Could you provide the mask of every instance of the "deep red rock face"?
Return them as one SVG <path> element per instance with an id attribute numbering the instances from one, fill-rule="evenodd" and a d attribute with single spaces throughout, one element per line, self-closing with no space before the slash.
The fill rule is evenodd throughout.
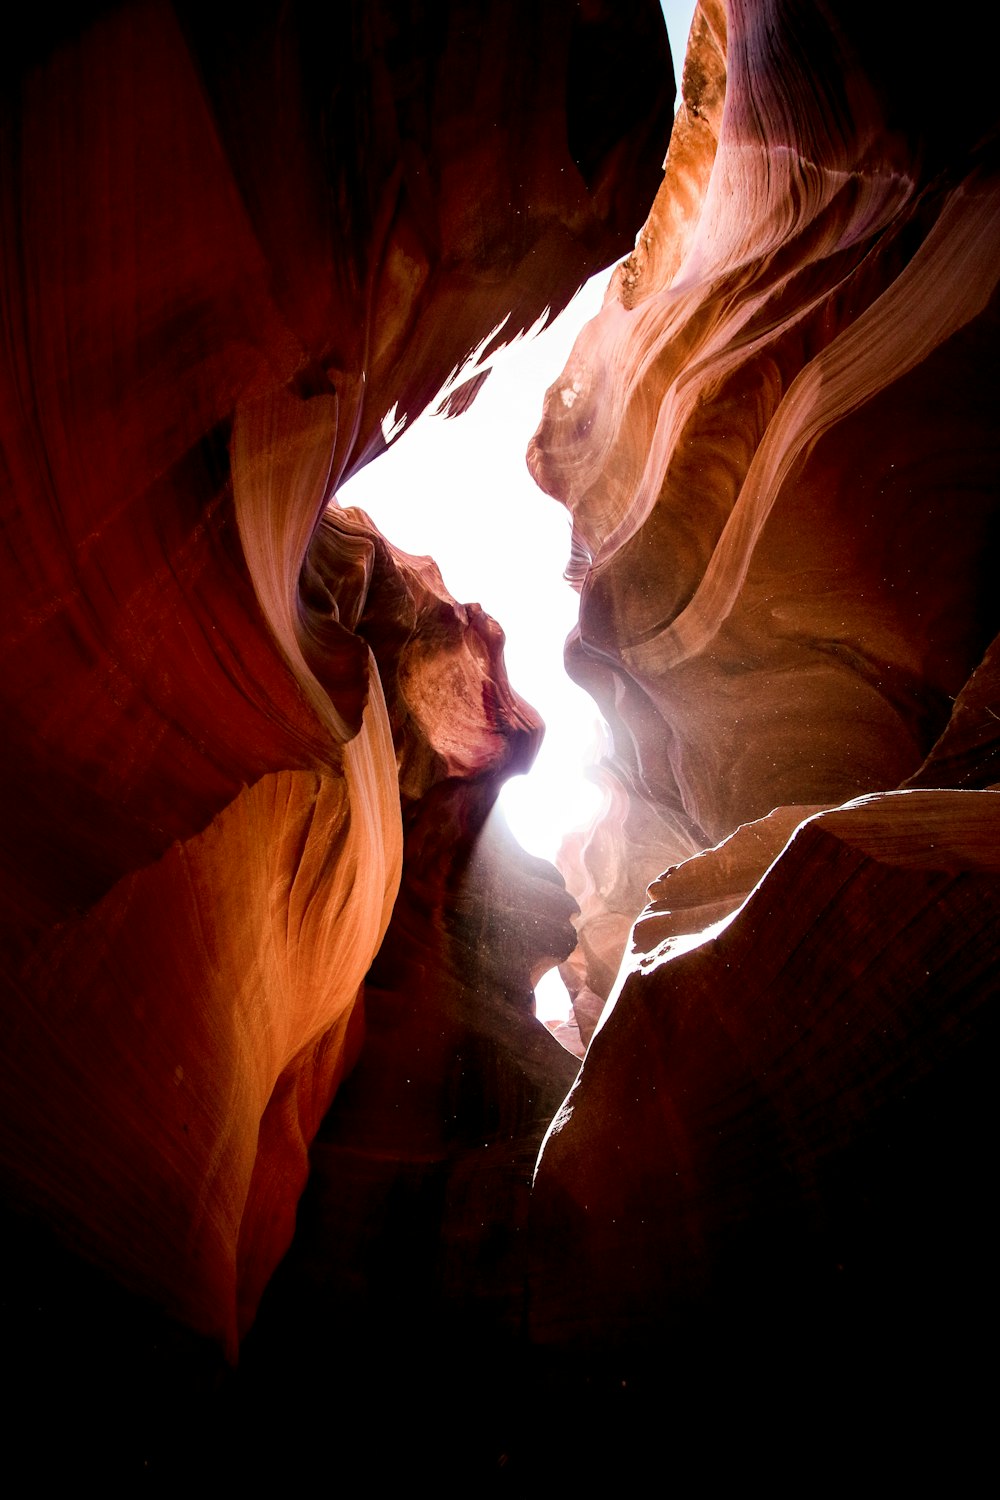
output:
<path id="1" fill-rule="evenodd" d="M 904 1129 L 934 1097 L 942 1132 L 954 1074 L 967 1068 L 996 987 L 994 956 L 1000 800 L 995 792 L 887 793 L 815 815 L 800 826 L 775 864 L 734 914 L 695 928 L 660 912 L 686 865 L 657 884 L 657 899 L 635 925 L 632 949 L 578 1082 L 550 1130 L 535 1194 L 573 1246 L 574 1278 L 556 1290 L 558 1257 L 545 1258 L 553 1286 L 538 1324 L 541 1337 L 557 1336 L 578 1320 L 581 1337 L 607 1320 L 626 1339 L 653 1340 L 667 1328 L 713 1317 L 714 1298 L 734 1309 L 755 1284 L 773 1298 L 797 1291 L 808 1303 L 844 1259 L 861 1284 L 887 1247 L 874 1243 L 885 1230 L 886 1205 L 852 1193 L 848 1173 L 872 1147 L 868 1168 L 912 1228 L 911 1173 L 920 1174 Z M 620 1082 L 627 1062 L 644 1059 L 630 1092 Z M 690 863 L 717 864 L 721 854 L 712 850 Z M 925 1200 L 919 1216 L 936 1212 Z"/>
<path id="2" fill-rule="evenodd" d="M 997 908 L 996 332 L 1000 197 L 990 56 L 954 27 L 942 41 L 899 14 L 884 45 L 861 4 L 706 0 L 697 14 L 663 186 L 633 247 L 660 178 L 671 80 L 656 6 L 173 4 L 83 7 L 69 26 L 39 12 L 0 65 L 4 586 L 0 1162 L 6 1205 L 173 1319 L 233 1354 L 291 1237 L 313 1138 L 315 1167 L 292 1252 L 248 1343 L 262 1408 L 234 1443 L 250 1476 L 268 1439 L 276 1476 L 309 1471 L 287 1434 L 314 1433 L 328 1484 L 332 1420 L 339 1464 L 427 1473 L 458 1430 L 498 1476 L 509 1435 L 467 1424 L 495 1399 L 520 1414 L 522 1357 L 551 1400 L 570 1397 L 586 1466 L 603 1437 L 619 1480 L 623 1452 L 703 1454 L 734 1412 L 779 1447 L 814 1393 L 826 1453 L 856 1390 L 892 1432 L 947 1380 L 960 1403 L 997 1253 L 987 1210 Z M 542 725 L 505 681 L 500 628 L 334 498 L 337 485 L 443 389 L 450 411 L 474 398 L 490 347 L 562 305 L 586 273 L 630 251 L 548 400 L 530 462 L 571 511 L 582 614 L 567 657 L 612 724 L 608 818 L 564 858 L 570 894 L 488 817 L 501 777 L 529 765 Z M 593 1045 L 528 1181 L 537 1145 L 576 1068 L 531 1016 L 530 984 L 562 962 Z M 387 1411 L 438 1445 L 373 1457 L 359 1421 Z M 634 1372 L 650 1397 L 639 1449 L 614 1441 Z M 541 1419 L 555 1477 L 564 1477 L 551 1403 Z M 938 104 L 941 70 L 962 107 Z"/>
<path id="3" fill-rule="evenodd" d="M 409 811 L 440 784 L 473 786 L 480 801 L 532 755 L 540 723 L 507 687 L 497 626 L 451 599 L 432 568 L 396 553 L 360 515 L 324 513 L 341 479 L 384 447 L 383 425 L 416 415 L 476 348 L 503 340 L 562 306 L 583 278 L 627 248 L 658 181 L 669 120 L 670 76 L 656 6 L 645 6 L 624 37 L 610 9 L 569 6 L 192 5 L 137 2 L 80 8 L 70 24 L 40 17 L 5 54 L 0 139 L 4 298 L 0 406 L 4 535 L 3 942 L 0 1166 L 12 1201 L 51 1224 L 65 1242 L 232 1352 L 291 1233 L 310 1137 L 359 1044 L 358 990 L 386 929 L 401 877 L 403 803 Z M 555 888 L 562 933 L 529 954 L 527 969 L 566 954 L 568 902 Z M 639 76 L 603 82 L 605 63 L 639 38 Z M 456 836 L 477 834 L 485 807 Z"/>
<path id="4" fill-rule="evenodd" d="M 564 1372 L 584 1399 L 580 1368 L 656 1393 L 644 1414 L 673 1409 L 681 1445 L 712 1441 L 718 1410 L 760 1433 L 782 1411 L 826 1441 L 874 1400 L 888 1423 L 938 1411 L 942 1431 L 975 1402 L 968 1331 L 989 1301 L 996 1232 L 985 1228 L 979 1182 L 991 1171 L 984 1099 L 997 996 L 997 753 L 995 544 L 998 507 L 996 332 L 1000 202 L 994 104 L 945 123 L 917 85 L 931 58 L 908 28 L 895 68 L 856 8 L 733 3 L 698 11 L 663 186 L 636 246 L 552 389 L 528 458 L 540 483 L 572 511 L 581 609 L 567 664 L 603 705 L 614 734 L 608 815 L 564 850 L 563 868 L 582 908 L 579 948 L 565 966 L 583 1030 L 597 1027 L 583 1070 L 542 1147 L 533 1196 L 537 1242 L 530 1319 L 537 1344 L 573 1355 Z"/>
<path id="5" fill-rule="evenodd" d="M 602 312 L 581 334 L 564 374 L 550 390 L 529 458 L 538 481 L 572 511 L 581 599 L 580 625 L 566 652 L 570 671 L 599 698 L 615 733 L 613 809 L 589 847 L 566 851 L 585 911 L 583 942 L 600 921 L 620 940 L 642 900 L 642 886 L 666 867 L 784 804 L 834 804 L 859 793 L 896 786 L 918 771 L 999 626 L 994 587 L 997 456 L 993 360 L 1000 199 L 986 120 L 973 108 L 962 144 L 943 162 L 936 115 L 879 58 L 867 28 L 847 5 L 833 18 L 792 6 L 709 5 L 698 12 L 663 186 L 633 255 L 619 268 Z M 617 955 L 594 950 L 592 987 L 606 995 Z"/>

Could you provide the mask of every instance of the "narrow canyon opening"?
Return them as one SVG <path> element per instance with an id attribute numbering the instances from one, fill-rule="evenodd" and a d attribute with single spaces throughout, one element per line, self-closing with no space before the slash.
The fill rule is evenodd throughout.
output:
<path id="1" fill-rule="evenodd" d="M 430 1479 L 469 1492 L 733 1485 L 883 1471 L 896 1486 L 974 1489 L 993 1460 L 986 1379 L 998 1247 L 991 1204 L 1000 896 L 1000 421 L 1000 148 L 993 55 L 971 24 L 931 31 L 906 7 L 847 0 L 697 0 L 679 113 L 656 0 L 218 0 L 82 0 L 70 12 L 26 11 L 0 62 L 0 794 L 0 1297 L 12 1470 L 180 1492 L 195 1472 L 229 1488 L 389 1490 Z M 562 850 L 565 889 L 546 861 L 567 821 L 565 757 L 589 752 L 594 702 L 612 729 L 610 815 Z M 581 1046 L 574 1057 L 536 1017 L 535 984 L 556 963 L 567 977 Z M 524 337 L 587 283 L 590 316 L 573 347 Z M 418 458 L 433 431 L 467 463 L 436 533 L 428 518 L 448 457 Z M 583 720 L 535 681 L 543 655 L 560 686 L 564 636 Z M 490 414 L 507 365 L 520 409 L 509 443 Z M 533 806 L 528 767 L 542 728 L 556 780 Z M 460 539 L 514 591 L 513 604 L 453 551 Z M 548 648 L 536 645 L 546 593 L 562 603 Z M 513 341 L 486 382 L 456 372 Z M 419 418 L 445 388 L 451 419 Z M 939 77 L 959 81 L 960 105 L 940 101 Z"/>
<path id="2" fill-rule="evenodd" d="M 452 375 L 446 386 L 410 426 L 396 423 L 394 409 L 383 418 L 383 431 L 391 447 L 342 486 L 336 502 L 364 510 L 391 543 L 412 554 L 429 556 L 439 567 L 446 589 L 460 603 L 476 602 L 500 625 L 506 637 L 505 660 L 511 687 L 540 713 L 546 732 L 531 769 L 504 782 L 496 801 L 496 814 L 504 818 L 523 850 L 555 864 L 564 837 L 592 826 L 608 802 L 597 768 L 611 733 L 594 700 L 568 677 L 562 660 L 565 642 L 578 620 L 579 597 L 564 578 L 570 555 L 570 520 L 562 506 L 539 490 L 525 468 L 527 444 L 540 419 L 544 392 L 561 375 L 578 332 L 601 308 L 611 275 L 610 267 L 594 275 L 551 323 L 547 310 L 536 327 L 496 352 L 470 406 L 451 407 L 448 395 L 479 375 L 474 355 Z M 583 1051 L 568 989 L 555 966 L 535 986 L 536 1015 L 576 1054 Z M 680 108 L 680 80 L 695 0 L 660 0 L 674 65 Z"/>
<path id="3" fill-rule="evenodd" d="M 525 851 L 554 863 L 565 834 L 585 828 L 597 815 L 602 799 L 593 775 L 606 727 L 593 700 L 567 677 L 563 662 L 564 644 L 577 619 L 579 599 L 563 576 L 570 552 L 570 520 L 564 508 L 537 489 L 525 465 L 527 445 L 540 417 L 544 392 L 561 372 L 580 327 L 600 309 L 610 272 L 593 276 L 550 327 L 501 349 L 470 409 L 451 417 L 438 400 L 379 457 L 341 488 L 337 503 L 365 510 L 389 541 L 409 553 L 428 554 L 439 567 L 446 589 L 460 604 L 476 602 L 505 630 L 505 665 L 512 688 L 541 714 L 546 731 L 531 770 L 505 781 L 496 807 Z M 571 1013 L 568 992 L 554 967 L 536 987 L 537 1014 L 543 1022 L 565 1022 Z M 457 387 L 469 376 L 465 369 L 454 378 Z"/>

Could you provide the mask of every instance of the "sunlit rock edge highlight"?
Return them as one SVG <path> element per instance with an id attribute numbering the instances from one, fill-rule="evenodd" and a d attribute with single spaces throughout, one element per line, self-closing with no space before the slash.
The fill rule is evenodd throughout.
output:
<path id="1" fill-rule="evenodd" d="M 581 908 L 578 949 L 562 968 L 589 1053 L 541 1152 L 532 1199 L 536 1248 L 528 1319 L 537 1343 L 645 1392 L 633 1438 L 663 1399 L 701 1434 L 712 1420 L 696 1393 L 726 1389 L 729 1405 L 764 1421 L 770 1398 L 813 1438 L 846 1421 L 851 1452 L 873 1401 L 912 1438 L 922 1422 L 937 1422 L 926 1453 L 939 1459 L 960 1407 L 974 1431 L 982 1409 L 967 1372 L 974 1320 L 989 1317 L 995 1233 L 986 1229 L 979 1184 L 991 1172 L 986 1081 L 997 995 L 998 727 L 996 282 L 1000 273 L 1000 172 L 986 75 L 962 119 L 940 106 L 930 76 L 948 76 L 958 39 L 916 34 L 898 11 L 891 38 L 852 5 L 734 4 L 698 6 L 663 184 L 647 223 L 550 393 L 528 459 L 537 481 L 571 511 L 581 623 L 566 647 L 569 672 L 595 696 L 613 732 L 604 818 L 565 844 L 558 861 Z"/>
<path id="2" fill-rule="evenodd" d="M 645 1471 L 651 1452 L 679 1472 L 824 1456 L 828 1472 L 874 1434 L 882 1461 L 921 1429 L 918 1459 L 979 1415 L 968 1352 L 984 1316 L 995 1246 L 985 1208 L 996 922 L 994 505 L 992 293 L 998 264 L 990 83 L 968 51 L 942 65 L 968 81 L 961 111 L 942 112 L 929 82 L 942 57 L 901 11 L 887 46 L 858 6 L 706 5 L 697 13 L 664 191 L 547 406 L 532 464 L 573 513 L 582 623 L 568 657 L 615 730 L 611 820 L 564 858 L 569 894 L 488 820 L 496 781 L 529 759 L 539 723 L 501 680 L 497 627 L 448 597 L 431 563 L 401 555 L 356 512 L 325 509 L 337 483 L 436 393 L 517 303 L 505 335 L 559 302 L 591 266 L 626 251 L 652 194 L 653 118 L 627 68 L 666 71 L 651 34 L 531 35 L 533 9 L 499 7 L 450 33 L 356 6 L 349 50 L 303 9 L 216 12 L 151 4 L 103 10 L 60 42 L 34 37 L 17 90 L 4 96 L 8 369 L 3 438 L 11 495 L 6 771 L 3 1170 L 13 1224 L 54 1228 L 72 1261 L 30 1235 L 9 1287 L 30 1286 L 25 1386 L 87 1430 L 65 1457 L 76 1473 L 130 1462 L 185 1476 L 197 1431 L 220 1478 L 476 1472 L 518 1483 Z M 562 959 L 587 1032 L 611 996 L 581 1076 L 558 1112 L 575 1068 L 529 1014 L 539 965 Z M 289 1236 L 314 1131 L 313 1171 L 294 1242 L 244 1344 L 243 1417 L 218 1404 L 218 1369 L 178 1338 L 183 1325 L 233 1353 Z M 557 40 L 585 69 L 570 132 L 551 99 Z M 309 146 L 316 73 L 343 68 L 321 149 Z M 362 141 L 368 173 L 334 167 L 335 216 L 327 213 L 330 140 Z M 500 131 L 495 155 L 466 127 L 469 96 Z M 599 82 L 629 78 L 605 131 Z M 555 1113 L 530 1200 L 526 1188 L 538 1138 Z M 355 994 L 385 932 L 366 990 L 367 1043 Z M 83 1259 L 110 1273 L 100 1297 Z M 348 86 L 360 60 L 371 91 Z"/>
<path id="3" fill-rule="evenodd" d="M 404 1132 L 401 1157 L 469 1162 L 496 1146 L 505 1198 L 523 1218 L 533 1156 L 575 1065 L 532 1015 L 532 982 L 571 950 L 573 905 L 558 875 L 487 823 L 501 779 L 530 765 L 543 725 L 506 682 L 499 626 L 449 595 L 433 563 L 395 550 L 360 512 L 337 507 L 336 487 L 475 361 L 562 308 L 583 281 L 627 251 L 660 177 L 674 91 L 658 7 L 641 5 L 624 28 L 611 7 L 497 5 L 197 6 L 140 0 L 28 20 L 4 57 L 1 132 L 4 286 L 0 424 L 4 520 L 3 993 L 0 1003 L 0 1146 L 14 1346 L 44 1367 L 48 1319 L 95 1361 L 94 1401 L 129 1406 L 107 1460 L 135 1459 L 157 1407 L 142 1385 L 183 1326 L 233 1359 L 293 1233 L 312 1137 L 363 1046 L 366 1009 L 377 1060 L 393 1012 L 435 1042 L 420 1069 L 423 1146 Z M 378 1110 L 403 1082 L 385 1064 L 359 1133 L 382 1137 Z M 524 1280 L 512 1250 L 491 1270 L 514 1318 Z M 79 1366 L 57 1362 L 64 1414 L 78 1405 Z M 641 82 L 604 66 L 641 39 Z M 339 1239 L 359 1232 L 342 1183 Z M 457 1191 L 449 1214 L 457 1226 L 470 1211 Z"/>

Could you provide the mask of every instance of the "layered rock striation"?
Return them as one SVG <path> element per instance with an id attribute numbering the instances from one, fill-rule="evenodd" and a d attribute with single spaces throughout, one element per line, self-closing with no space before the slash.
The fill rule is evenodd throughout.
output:
<path id="1" fill-rule="evenodd" d="M 582 611 L 566 656 L 571 672 L 599 698 L 614 732 L 614 808 L 594 844 L 590 885 L 605 887 L 593 912 L 629 918 L 645 880 L 783 804 L 836 804 L 851 795 L 898 786 L 921 767 L 998 629 L 991 582 L 996 503 L 995 389 L 985 352 L 995 317 L 997 202 L 990 113 L 980 105 L 938 138 L 936 111 L 900 74 L 913 40 L 892 72 L 850 6 L 807 18 L 794 7 L 703 5 L 695 15 L 680 112 L 660 193 L 633 255 L 619 268 L 602 312 L 581 334 L 563 376 L 552 388 L 528 458 L 538 481 L 570 508 Z M 642 853 L 612 872 L 614 840 Z M 587 850 L 575 848 L 566 859 L 587 869 Z M 598 989 L 617 966 L 605 959 Z"/>
<path id="2" fill-rule="evenodd" d="M 978 1183 L 989 1173 L 983 1090 L 997 997 L 996 526 L 1000 498 L 994 358 L 1000 254 L 1000 165 L 991 89 L 973 62 L 968 113 L 941 107 L 929 78 L 948 75 L 950 52 L 902 21 L 886 46 L 859 7 L 703 2 L 696 12 L 664 183 L 645 226 L 549 395 L 528 459 L 537 480 L 571 511 L 581 616 L 566 665 L 600 702 L 613 733 L 606 818 L 565 847 L 561 863 L 581 907 L 579 948 L 564 967 L 583 1031 L 597 1030 L 581 1073 L 542 1150 L 533 1193 L 539 1240 L 530 1320 L 539 1345 L 587 1358 L 674 1401 L 704 1436 L 712 1420 L 693 1392 L 728 1388 L 728 1406 L 760 1434 L 769 1403 L 796 1412 L 812 1435 L 876 1393 L 890 1422 L 979 1409 L 971 1382 L 942 1376 L 970 1359 L 969 1326 L 988 1309 L 990 1254 Z"/>
<path id="3" fill-rule="evenodd" d="M 205 6 L 138 0 L 31 20 L 5 55 L 0 126 L 4 330 L 0 388 L 4 538 L 3 715 L 3 993 L 0 1005 L 0 1169 L 8 1202 L 79 1255 L 232 1353 L 292 1232 L 311 1136 L 361 1043 L 360 987 L 386 932 L 404 866 L 404 812 L 443 795 L 449 817 L 426 816 L 424 842 L 454 837 L 465 860 L 502 776 L 529 762 L 541 724 L 507 687 L 497 627 L 451 600 L 432 567 L 394 552 L 363 516 L 328 510 L 338 485 L 442 390 L 484 378 L 479 357 L 564 304 L 583 279 L 627 249 L 660 175 L 672 85 L 656 7 L 644 6 L 625 33 L 609 7 L 317 5 Z M 563 936 L 545 937 L 527 968 L 566 956 L 570 903 L 552 886 Z M 640 80 L 602 68 L 641 36 Z M 416 859 L 425 883 L 445 876 L 444 857 Z M 464 786 L 476 810 L 459 816 Z"/>
<path id="4" fill-rule="evenodd" d="M 1000 273 L 1000 174 L 987 51 L 923 31 L 900 9 L 883 29 L 856 0 L 706 0 L 697 8 L 668 158 L 670 64 L 655 5 L 213 5 L 140 1 L 29 19 L 0 66 L 0 190 L 3 278 L 0 427 L 4 552 L 0 1113 L 7 1312 L 21 1337 L 17 1359 L 91 1445 L 67 1450 L 75 1473 L 122 1456 L 178 1477 L 199 1445 L 174 1399 L 187 1381 L 221 1477 L 345 1476 L 474 1466 L 523 1490 L 544 1473 L 617 1478 L 666 1451 L 677 1475 L 734 1435 L 734 1457 L 861 1452 L 861 1436 L 976 1427 L 981 1409 L 970 1354 L 988 1303 L 996 1241 L 986 1206 L 997 924 L 996 284 Z M 543 726 L 505 680 L 500 627 L 450 596 L 432 561 L 402 554 L 335 490 L 433 400 L 459 413 L 481 388 L 494 347 L 562 306 L 585 275 L 625 253 L 601 311 L 548 396 L 530 465 L 571 512 L 581 617 L 566 658 L 611 725 L 606 819 L 564 851 L 565 878 L 520 854 L 490 812 L 501 779 L 529 764 Z M 532 1016 L 531 985 L 560 962 L 591 1044 L 582 1072 Z M 244 1373 L 219 1403 L 216 1353 L 244 1342 Z M 964 80 L 961 109 L 939 102 L 938 77 Z"/>

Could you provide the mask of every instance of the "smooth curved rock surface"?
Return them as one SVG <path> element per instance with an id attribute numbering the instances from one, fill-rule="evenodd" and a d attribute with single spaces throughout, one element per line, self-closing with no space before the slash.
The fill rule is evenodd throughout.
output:
<path id="1" fill-rule="evenodd" d="M 616 272 L 601 312 L 581 333 L 563 375 L 550 389 L 528 460 L 539 483 L 568 506 L 574 526 L 573 573 L 581 589 L 580 627 L 567 646 L 568 669 L 600 702 L 615 737 L 605 768 L 619 787 L 606 823 L 567 852 L 565 869 L 584 914 L 573 982 L 606 997 L 641 883 L 780 806 L 829 803 L 908 782 L 930 754 L 996 631 L 996 377 L 989 351 L 996 336 L 1000 192 L 989 85 L 971 85 L 968 115 L 939 111 L 916 83 L 931 65 L 931 43 L 908 27 L 887 46 L 853 4 L 818 10 L 775 2 L 698 8 L 663 185 L 633 253 Z M 996 775 L 944 767 L 940 751 L 936 785 L 986 785 Z"/>
<path id="2" fill-rule="evenodd" d="M 856 1331 L 877 1313 L 895 1330 L 920 1288 L 928 1328 L 937 1323 L 962 1263 L 973 1281 L 991 1254 L 986 1243 L 968 1237 L 982 1226 L 984 1206 L 972 1187 L 990 1147 L 967 1136 L 969 1114 L 984 1103 L 964 1090 L 980 1083 L 997 1000 L 996 927 L 1000 890 L 1000 799 L 995 792 L 915 791 L 876 795 L 816 815 L 801 824 L 765 877 L 735 913 L 685 935 L 666 929 L 655 904 L 635 924 L 634 943 L 581 1073 L 543 1146 L 535 1181 L 536 1278 L 531 1317 L 538 1341 L 649 1353 L 666 1341 L 731 1338 L 734 1349 L 749 1327 L 783 1344 L 798 1321 L 803 1335 L 829 1338 L 831 1310 L 838 1309 Z M 874 1349 L 880 1347 L 878 1324 L 868 1327 Z M 571 1278 L 557 1271 L 563 1257 L 573 1268 Z"/>
<path id="3" fill-rule="evenodd" d="M 550 1392 L 571 1401 L 588 1439 L 578 1472 L 616 1480 L 667 1450 L 675 1474 L 730 1482 L 754 1471 L 793 1494 L 818 1461 L 845 1485 L 869 1460 L 918 1483 L 981 1463 L 989 1424 L 976 1373 L 981 1336 L 995 1336 L 995 1234 L 982 1186 L 990 1178 L 997 986 L 996 630 L 997 400 L 995 361 L 1000 218 L 995 91 L 955 31 L 929 38 L 896 12 L 888 29 L 854 6 L 732 3 L 697 12 L 663 186 L 645 228 L 551 390 L 528 459 L 539 482 L 571 510 L 581 623 L 567 645 L 568 669 L 601 703 L 614 739 L 603 765 L 611 789 L 605 819 L 564 848 L 560 862 L 581 907 L 579 947 L 564 965 L 582 1029 L 596 1028 L 578 1080 L 548 1133 L 534 1180 L 529 1328 Z M 939 107 L 931 78 L 963 76 L 969 112 Z"/>
<path id="4" fill-rule="evenodd" d="M 50 1471 L 60 1436 L 70 1474 L 127 1472 L 288 1482 L 450 1472 L 529 1491 L 542 1478 L 648 1482 L 650 1457 L 676 1480 L 814 1474 L 829 1462 L 898 1480 L 905 1442 L 918 1480 L 936 1443 L 951 1488 L 987 1426 L 980 1374 L 997 1250 L 990 1206 L 997 910 L 996 689 L 996 323 L 1000 198 L 992 53 L 963 25 L 932 32 L 898 7 L 878 26 L 861 0 L 704 3 L 696 15 L 663 188 L 633 245 L 660 178 L 671 82 L 657 6 L 531 4 L 199 6 L 137 0 L 27 16 L 0 63 L 3 521 L 0 1157 L 5 1203 L 5 1315 L 24 1329 L 22 1450 Z M 330 507 L 337 485 L 432 400 L 458 412 L 481 388 L 491 347 L 560 306 L 587 272 L 624 253 L 606 302 L 548 397 L 531 464 L 571 510 L 582 617 L 567 658 L 610 722 L 609 817 L 566 852 L 569 893 L 488 819 L 500 778 L 529 764 L 541 723 L 505 681 L 500 627 L 450 597 L 432 562 L 399 553 L 360 512 Z M 530 985 L 553 962 L 565 967 L 584 1030 L 613 996 L 528 1189 L 534 1148 L 577 1066 L 532 1019 Z M 205 1345 L 234 1352 L 268 1284 L 241 1371 L 221 1391 Z M 176 1412 L 189 1385 L 204 1426 Z M 315 1169 L 295 1224 L 313 1136 Z"/>
<path id="5" fill-rule="evenodd" d="M 471 1448 L 482 1465 L 482 1431 L 502 1422 L 514 1401 L 523 1337 L 530 1183 L 541 1138 L 577 1072 L 578 1063 L 535 1019 L 532 985 L 539 972 L 566 957 L 576 939 L 570 920 L 576 908 L 550 865 L 523 854 L 497 815 L 487 816 L 496 788 L 445 781 L 417 806 L 408 820 L 404 881 L 388 933 L 364 987 L 365 1045 L 359 1062 L 318 1131 L 294 1243 L 265 1296 L 246 1347 L 241 1376 L 265 1423 L 292 1421 L 303 1408 L 360 1410 L 360 1392 L 373 1389 L 395 1409 L 395 1430 L 441 1469 L 461 1475 L 461 1457 Z M 395 1471 L 392 1454 L 370 1459 L 374 1472 Z M 468 834 L 488 818 L 470 859 Z"/>
<path id="6" fill-rule="evenodd" d="M 208 6 L 133 0 L 29 17 L 4 54 L 0 118 L 0 210 L 4 290 L 0 409 L 4 535 L 2 932 L 5 963 L 0 1016 L 0 1172 L 14 1210 L 51 1226 L 59 1241 L 232 1352 L 292 1231 L 311 1135 L 360 1043 L 359 987 L 384 934 L 401 875 L 403 812 L 446 782 L 495 793 L 500 776 L 529 760 L 541 726 L 506 686 L 498 627 L 449 598 L 433 568 L 395 553 L 359 515 L 325 513 L 338 484 L 433 399 L 476 374 L 488 350 L 561 307 L 585 277 L 627 249 L 660 177 L 672 85 L 658 8 L 642 6 L 624 29 L 610 6 L 286 4 Z M 602 71 L 639 40 L 634 73 Z M 451 831 L 474 838 L 484 811 Z"/>

